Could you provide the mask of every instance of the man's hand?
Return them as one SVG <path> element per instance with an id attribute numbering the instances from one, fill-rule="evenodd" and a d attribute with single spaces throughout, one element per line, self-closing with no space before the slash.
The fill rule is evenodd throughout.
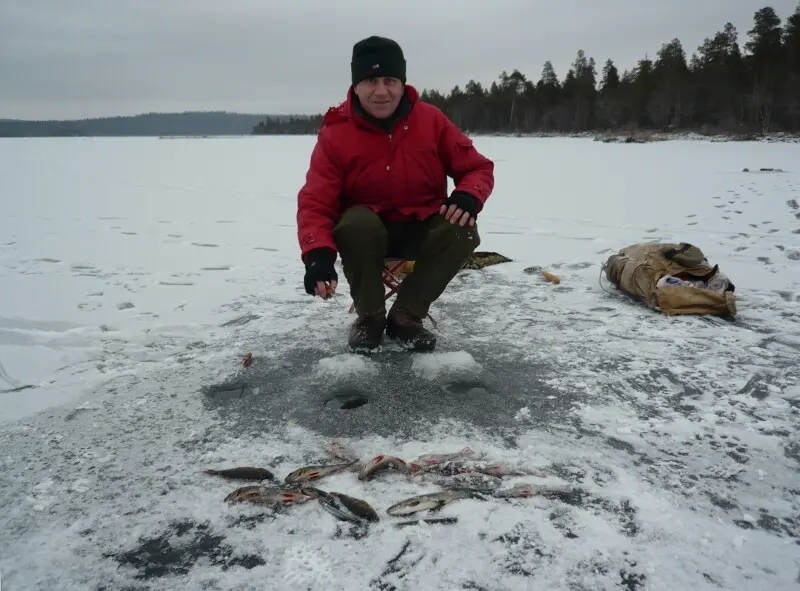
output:
<path id="1" fill-rule="evenodd" d="M 304 285 L 306 292 L 310 295 L 318 295 L 324 299 L 334 295 L 338 282 L 338 276 L 334 267 L 335 253 L 331 250 L 327 248 L 321 248 L 310 251 L 306 257 L 306 272 L 304 278 Z"/>
<path id="2" fill-rule="evenodd" d="M 458 191 L 454 191 L 451 195 L 440 208 L 440 214 L 444 216 L 446 220 L 453 224 L 457 224 L 463 227 L 467 222 L 471 226 L 475 226 L 475 221 L 478 209 L 478 202 L 475 197 L 465 192 Z"/>

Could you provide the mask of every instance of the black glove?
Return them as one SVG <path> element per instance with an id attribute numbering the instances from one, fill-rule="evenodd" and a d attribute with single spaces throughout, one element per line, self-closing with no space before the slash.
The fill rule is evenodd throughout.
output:
<path id="1" fill-rule="evenodd" d="M 461 210 L 468 213 L 472 218 L 476 218 L 479 210 L 479 201 L 472 195 L 463 191 L 454 191 L 444 203 L 445 211 L 452 205 L 454 205 Z"/>
<path id="2" fill-rule="evenodd" d="M 307 293 L 311 295 L 315 295 L 315 289 L 318 282 L 327 282 L 338 281 L 338 276 L 334 267 L 335 253 L 329 248 L 324 247 L 312 250 L 307 253 L 305 262 L 306 270 L 304 278 L 304 286 Z M 320 294 L 324 298 L 328 294 Z"/>

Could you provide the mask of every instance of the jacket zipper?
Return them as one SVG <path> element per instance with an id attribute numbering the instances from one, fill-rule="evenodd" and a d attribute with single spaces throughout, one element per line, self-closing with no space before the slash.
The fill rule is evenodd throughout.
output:
<path id="1" fill-rule="evenodd" d="M 392 142 L 393 138 L 393 133 L 389 131 L 388 136 L 388 141 L 387 145 L 388 149 L 387 172 L 387 194 L 389 203 L 393 205 L 395 200 L 392 188 L 391 177 L 392 176 L 391 163 L 393 160 L 393 146 Z"/>

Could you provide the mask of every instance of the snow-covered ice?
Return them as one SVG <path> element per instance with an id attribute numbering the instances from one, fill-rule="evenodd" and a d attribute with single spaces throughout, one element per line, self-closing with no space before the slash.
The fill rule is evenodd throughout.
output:
<path id="1" fill-rule="evenodd" d="M 104 589 L 549 590 L 796 589 L 800 581 L 800 209 L 800 144 L 675 141 L 643 145 L 606 144 L 585 139 L 477 138 L 477 145 L 496 162 L 497 188 L 479 221 L 480 249 L 501 252 L 514 262 L 460 274 L 431 310 L 438 323 L 439 349 L 433 354 L 410 354 L 395 346 L 368 360 L 346 349 L 349 301 L 345 279 L 335 299 L 324 302 L 304 294 L 295 229 L 296 197 L 314 140 L 307 136 L 202 139 L 86 138 L 0 140 L 0 582 L 3 590 Z M 385 508 L 406 497 L 439 489 L 386 471 L 365 483 L 348 471 L 318 481 L 317 487 L 366 499 L 382 517 L 367 529 L 338 522 L 315 502 L 279 511 L 221 501 L 237 484 L 201 473 L 202 468 L 262 465 L 281 478 L 302 465 L 329 459 L 323 445 L 338 437 L 365 458 L 382 453 L 406 458 L 470 447 L 492 459 L 545 472 L 546 477 L 508 477 L 504 487 L 526 481 L 570 486 L 556 498 L 460 500 L 439 511 L 458 523 L 397 528 Z M 600 275 L 602 263 L 618 248 L 648 239 L 695 242 L 735 283 L 739 313 L 735 321 L 693 317 L 668 318 L 618 294 Z M 523 270 L 537 265 L 561 277 L 559 286 Z M 355 397 L 362 403 L 342 409 L 328 401 Z M 743 169 L 780 168 L 781 173 L 747 173 Z M 254 354 L 250 368 L 241 366 L 245 352 Z"/>

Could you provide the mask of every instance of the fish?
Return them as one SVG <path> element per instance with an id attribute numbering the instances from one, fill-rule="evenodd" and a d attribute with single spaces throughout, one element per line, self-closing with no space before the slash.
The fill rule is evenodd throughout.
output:
<path id="1" fill-rule="evenodd" d="M 540 470 L 517 467 L 502 463 L 495 466 L 503 473 L 495 475 L 502 476 L 534 476 L 544 478 L 548 475 Z"/>
<path id="2" fill-rule="evenodd" d="M 319 497 L 318 501 L 326 511 L 343 521 L 350 521 L 356 523 L 361 523 L 365 521 L 378 521 L 379 517 L 376 511 L 365 501 L 342 493 L 332 492 L 327 492 L 326 494 Z"/>
<path id="3" fill-rule="evenodd" d="M 326 444 L 326 449 L 334 458 L 342 460 L 346 462 L 356 461 L 360 459 L 360 456 L 350 447 L 340 442 L 333 441 Z"/>
<path id="4" fill-rule="evenodd" d="M 427 510 L 434 511 L 439 509 L 445 505 L 457 500 L 471 498 L 484 500 L 487 492 L 474 489 L 459 488 L 416 496 L 396 503 L 387 509 L 387 514 L 395 516 L 401 516 Z"/>
<path id="5" fill-rule="evenodd" d="M 405 474 L 410 474 L 411 470 L 405 461 L 394 456 L 378 455 L 373 458 L 362 466 L 358 475 L 358 480 L 369 480 L 376 472 L 387 469 L 391 469 L 399 471 Z"/>
<path id="6" fill-rule="evenodd" d="M 498 498 L 527 498 L 532 496 L 538 492 L 541 487 L 533 484 L 525 483 L 520 483 L 508 488 L 495 490 L 491 495 Z"/>
<path id="7" fill-rule="evenodd" d="M 264 468 L 250 467 L 236 467 L 232 468 L 219 470 L 213 469 L 204 469 L 203 473 L 222 477 L 227 479 L 255 481 L 266 480 L 273 480 L 274 476 L 272 472 Z"/>
<path id="8" fill-rule="evenodd" d="M 468 472 L 449 476 L 433 475 L 432 483 L 443 488 L 468 488 L 482 490 L 488 490 L 499 489 L 503 482 L 502 478 L 495 476 L 478 472 Z"/>
<path id="9" fill-rule="evenodd" d="M 287 483 L 294 483 L 305 482 L 322 478 L 348 469 L 354 466 L 360 460 L 355 460 L 344 463 L 336 464 L 328 464 L 305 466 L 294 471 L 285 477 L 284 481 Z"/>
<path id="10" fill-rule="evenodd" d="M 434 472 L 450 476 L 457 474 L 465 473 L 478 472 L 498 477 L 518 475 L 531 475 L 544 477 L 544 474 L 538 471 L 515 468 L 505 464 L 476 460 L 455 460 L 446 462 L 439 464 L 432 464 L 421 468 L 413 473 L 415 475 L 420 475 L 425 473 Z"/>
<path id="11" fill-rule="evenodd" d="M 473 458 L 476 456 L 476 451 L 469 447 L 465 447 L 456 452 L 447 454 L 424 454 L 419 456 L 408 462 L 412 469 L 416 470 L 420 467 L 427 466 L 436 465 L 460 459 Z"/>
<path id="12" fill-rule="evenodd" d="M 423 518 L 403 521 L 395 522 L 394 526 L 398 528 L 413 525 L 417 525 L 422 523 L 429 524 L 453 524 L 458 522 L 458 517 L 442 517 L 440 518 Z"/>
<path id="13" fill-rule="evenodd" d="M 527 498 L 535 495 L 550 499 L 559 500 L 570 503 L 575 496 L 582 494 L 580 490 L 574 488 L 570 485 L 548 484 L 519 483 L 510 488 L 495 490 L 492 496 L 499 498 Z"/>
<path id="14" fill-rule="evenodd" d="M 423 476 L 426 474 L 434 473 L 445 476 L 477 472 L 488 473 L 500 471 L 495 469 L 495 465 L 480 461 L 468 460 L 453 460 L 440 463 L 426 465 L 421 467 L 414 472 L 414 476 Z"/>
<path id="15" fill-rule="evenodd" d="M 276 486 L 266 487 L 258 485 L 251 485 L 238 488 L 226 496 L 223 500 L 231 504 L 245 502 L 256 504 L 285 506 L 304 503 L 324 495 L 324 491 L 311 487 Z"/>

